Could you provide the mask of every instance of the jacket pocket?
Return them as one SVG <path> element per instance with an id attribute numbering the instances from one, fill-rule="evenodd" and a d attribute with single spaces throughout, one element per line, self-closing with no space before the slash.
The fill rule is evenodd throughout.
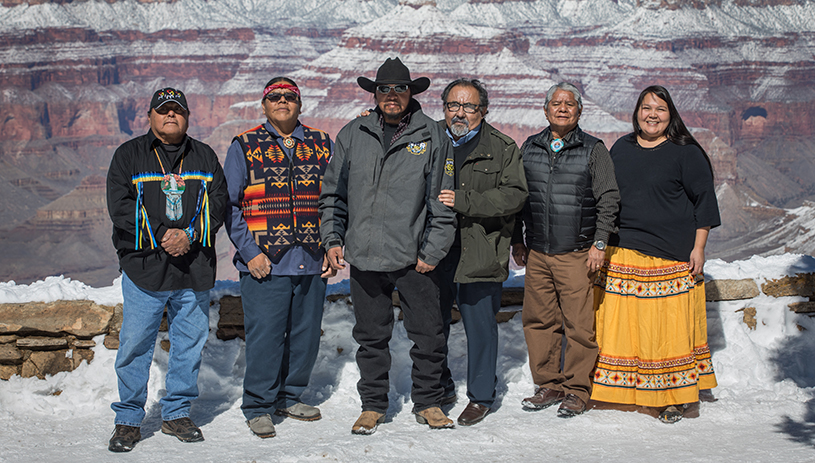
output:
<path id="1" fill-rule="evenodd" d="M 501 166 L 497 159 L 493 158 L 486 159 L 481 159 L 475 162 L 472 167 L 472 184 L 471 188 L 480 191 L 497 187 L 500 180 Z"/>
<path id="2" fill-rule="evenodd" d="M 462 262 L 465 266 L 463 276 L 469 278 L 484 278 L 495 277 L 499 275 L 501 267 L 497 257 L 497 247 L 500 235 L 500 231 L 494 231 L 488 234 L 480 223 L 474 223 L 470 229 L 470 234 L 471 242 L 466 244 L 466 249 L 463 250 L 464 256 Z"/>

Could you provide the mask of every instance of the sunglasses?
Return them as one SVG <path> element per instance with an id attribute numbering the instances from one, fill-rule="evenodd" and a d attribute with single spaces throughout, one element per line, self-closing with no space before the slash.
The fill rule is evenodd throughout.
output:
<path id="1" fill-rule="evenodd" d="M 165 115 L 172 111 L 176 114 L 183 116 L 187 114 L 187 111 L 178 105 L 172 105 L 166 104 L 154 109 L 155 112 L 161 115 Z"/>
<path id="2" fill-rule="evenodd" d="M 408 89 L 408 85 L 404 84 L 397 85 L 378 85 L 376 88 L 377 92 L 384 94 L 388 94 L 392 90 L 397 93 L 405 93 Z"/>
<path id="3" fill-rule="evenodd" d="M 481 105 L 478 105 L 470 103 L 461 104 L 457 102 L 448 102 L 443 105 L 448 111 L 453 112 L 458 112 L 460 108 L 464 108 L 464 113 L 472 114 L 476 113 L 478 109 Z"/>
<path id="4" fill-rule="evenodd" d="M 265 98 L 271 102 L 278 102 L 282 96 L 285 100 L 289 102 L 293 103 L 298 101 L 298 96 L 293 92 L 287 92 L 283 93 L 269 93 Z"/>

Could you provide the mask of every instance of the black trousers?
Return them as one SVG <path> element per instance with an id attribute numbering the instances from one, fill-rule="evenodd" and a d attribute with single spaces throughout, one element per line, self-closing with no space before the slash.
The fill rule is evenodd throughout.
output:
<path id="1" fill-rule="evenodd" d="M 354 339 L 359 345 L 356 357 L 361 377 L 357 385 L 362 403 L 362 410 L 386 413 L 388 407 L 389 373 L 391 362 L 389 347 L 394 321 L 392 295 L 394 288 L 398 288 L 403 301 L 404 324 L 408 337 L 413 343 L 410 353 L 413 364 L 411 372 L 412 384 L 411 398 L 414 404 L 413 412 L 440 405 L 444 389 L 440 384 L 445 343 L 439 300 L 439 289 L 433 278 L 428 274 L 418 273 L 413 266 L 398 271 L 388 272 L 362 271 L 350 266 L 350 286 L 356 322 L 353 332 Z"/>

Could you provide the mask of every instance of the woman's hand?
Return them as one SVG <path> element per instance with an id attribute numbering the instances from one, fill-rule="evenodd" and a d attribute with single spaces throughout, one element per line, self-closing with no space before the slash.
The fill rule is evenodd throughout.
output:
<path id="1" fill-rule="evenodd" d="M 704 249 L 694 248 L 691 252 L 689 261 L 690 271 L 691 275 L 695 276 L 703 272 L 704 265 L 705 261 Z"/>
<path id="2" fill-rule="evenodd" d="M 702 273 L 703 271 L 705 260 L 705 254 L 704 252 L 710 228 L 711 227 L 704 227 L 696 230 L 696 234 L 694 246 L 691 252 L 689 262 L 690 271 L 691 275 L 695 276 Z"/>

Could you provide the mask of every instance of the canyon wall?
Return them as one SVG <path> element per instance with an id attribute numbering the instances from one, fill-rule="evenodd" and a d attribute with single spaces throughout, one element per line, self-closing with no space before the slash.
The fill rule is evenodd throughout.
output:
<path id="1" fill-rule="evenodd" d="M 222 159 L 233 136 L 263 120 L 259 102 L 263 84 L 274 75 L 290 75 L 302 86 L 304 106 L 301 121 L 334 134 L 361 110 L 372 106 L 372 97 L 356 85 L 358 75 L 372 77 L 386 57 L 399 55 L 416 76 L 431 77 L 431 89 L 417 97 L 430 117 L 441 118 L 440 93 L 446 83 L 460 76 L 479 77 L 491 91 L 488 121 L 520 142 L 546 126 L 542 108 L 547 88 L 558 81 L 573 81 L 585 95 L 581 126 L 610 144 L 629 131 L 633 105 L 641 88 L 657 83 L 669 88 L 685 121 L 712 156 L 725 225 L 713 231 L 708 255 L 735 258 L 750 253 L 770 252 L 782 243 L 761 241 L 769 232 L 801 218 L 786 211 L 815 198 L 815 103 L 815 35 L 810 26 L 815 20 L 815 4 L 809 0 L 715 1 L 590 0 L 586 1 L 410 1 L 324 2 L 308 12 L 292 0 L 274 2 L 276 22 L 265 21 L 269 5 L 195 0 L 168 2 L 50 2 L 5 0 L 0 11 L 0 175 L 0 280 L 25 281 L 63 272 L 91 283 L 108 284 L 117 273 L 104 202 L 103 181 L 112 153 L 121 142 L 146 132 L 148 100 L 155 89 L 172 85 L 185 91 L 191 110 L 190 135 L 210 143 Z M 220 276 L 232 276 L 229 240 L 219 235 Z M 801 225 L 775 240 L 798 242 L 810 229 Z"/>

